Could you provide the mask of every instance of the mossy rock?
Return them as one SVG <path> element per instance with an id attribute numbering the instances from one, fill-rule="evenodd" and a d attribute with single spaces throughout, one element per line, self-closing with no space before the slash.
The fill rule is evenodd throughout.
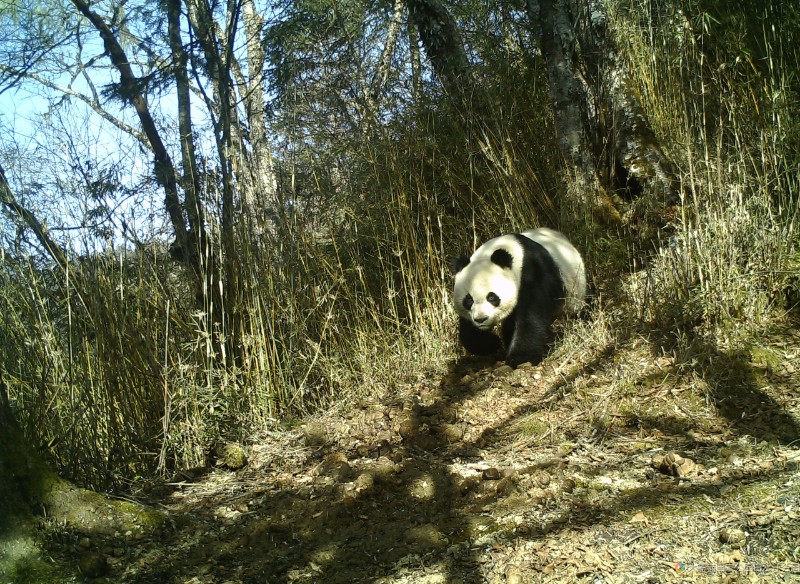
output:
<path id="1" fill-rule="evenodd" d="M 248 457 L 244 448 L 239 443 L 225 443 L 218 451 L 218 457 L 217 462 L 219 466 L 233 470 L 239 470 L 248 464 Z"/>

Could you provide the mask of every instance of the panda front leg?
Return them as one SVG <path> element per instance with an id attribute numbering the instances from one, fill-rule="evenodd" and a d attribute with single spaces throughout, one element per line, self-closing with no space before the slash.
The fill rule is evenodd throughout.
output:
<path id="1" fill-rule="evenodd" d="M 501 342 L 498 336 L 490 332 L 479 329 L 472 324 L 468 319 L 459 316 L 459 338 L 464 347 L 471 353 L 477 355 L 490 355 L 497 352 L 501 347 Z"/>
<path id="2" fill-rule="evenodd" d="M 534 315 L 517 315 L 503 322 L 503 338 L 506 349 L 505 362 L 514 368 L 523 363 L 529 362 L 534 365 L 542 361 L 547 351 L 548 333 L 548 326 Z"/>

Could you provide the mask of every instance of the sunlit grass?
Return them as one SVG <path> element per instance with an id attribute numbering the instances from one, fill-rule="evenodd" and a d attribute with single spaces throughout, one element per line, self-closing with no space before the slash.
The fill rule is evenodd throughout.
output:
<path id="1" fill-rule="evenodd" d="M 545 224 L 562 229 L 583 250 L 598 293 L 589 319 L 565 325 L 552 359 L 565 365 L 640 334 L 659 338 L 662 352 L 676 358 L 697 349 L 696 336 L 712 336 L 717 344 L 736 337 L 743 328 L 753 332 L 797 295 L 799 269 L 797 139 L 795 66 L 800 53 L 767 27 L 761 40 L 767 71 L 721 36 L 713 64 L 702 43 L 720 32 L 696 25 L 676 10 L 654 23 L 649 3 L 613 3 L 612 18 L 634 88 L 661 144 L 679 168 L 681 184 L 675 216 L 658 227 L 661 237 L 639 241 L 632 224 L 615 231 L 594 223 L 587 210 L 592 193 L 577 192 L 559 158 L 548 108 L 498 80 L 489 98 L 497 107 L 463 124 L 463 115 L 440 103 L 409 113 L 366 142 L 361 135 L 342 139 L 339 149 L 350 166 L 335 180 L 317 182 L 311 199 L 320 203 L 303 214 L 277 199 L 275 217 L 256 213 L 237 227 L 234 263 L 239 280 L 236 298 L 223 297 L 223 319 L 196 305 L 191 287 L 160 244 L 73 260 L 69 275 L 39 264 L 0 259 L 0 337 L 4 374 L 16 413 L 29 436 L 71 476 L 93 486 L 124 482 L 153 471 L 202 466 L 219 437 L 247 439 L 305 414 L 445 370 L 458 351 L 450 302 L 449 255 L 472 249 L 493 235 Z M 647 193 L 628 210 L 631 223 L 638 220 L 637 209 L 657 206 Z M 545 430 L 533 419 L 526 431 L 535 434 Z M 309 164 L 309 173 L 335 172 Z M 530 72 L 531 81 L 543 82 L 542 72 Z"/>

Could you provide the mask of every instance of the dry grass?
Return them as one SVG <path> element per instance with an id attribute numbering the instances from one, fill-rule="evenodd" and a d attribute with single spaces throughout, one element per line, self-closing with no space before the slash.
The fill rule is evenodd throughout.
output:
<path id="1" fill-rule="evenodd" d="M 679 10 L 652 15 L 649 3 L 613 3 L 613 22 L 638 95 L 664 148 L 677 162 L 682 180 L 680 213 L 653 250 L 649 241 L 603 232 L 583 214 L 585 193 L 575 193 L 560 178 L 550 118 L 540 104 L 501 83 L 489 101 L 504 106 L 469 123 L 469 134 L 445 104 L 405 118 L 365 145 L 360 135 L 339 146 L 350 167 L 339 173 L 309 161 L 314 206 L 302 212 L 279 200 L 277 217 L 243 222 L 236 235 L 237 298 L 225 298 L 223 320 L 194 305 L 189 287 L 158 245 L 74 262 L 66 275 L 34 263 L 0 259 L 0 337 L 5 377 L 22 422 L 67 473 L 92 486 L 119 483 L 154 470 L 205 465 L 210 448 L 221 436 L 242 438 L 336 404 L 443 369 L 456 353 L 449 299 L 448 257 L 498 233 L 544 223 L 563 228 L 584 248 L 600 293 L 591 319 L 564 329 L 553 358 L 565 367 L 596 351 L 600 360 L 637 338 L 648 339 L 653 353 L 642 357 L 690 363 L 749 347 L 788 300 L 796 302 L 798 281 L 798 198 L 795 106 L 797 49 L 768 28 L 760 42 L 768 67 L 743 53 L 722 32 L 688 22 Z M 636 408 L 634 394 L 657 379 L 619 371 L 608 394 L 630 400 L 616 403 L 586 395 L 586 417 L 601 429 L 610 418 Z M 533 420 L 519 431 L 555 436 L 552 421 Z M 652 204 L 646 195 L 632 206 L 630 216 Z M 236 356 L 225 353 L 225 338 L 237 339 Z M 721 38 L 711 60 L 706 43 Z M 227 330 L 212 330 L 212 322 L 226 322 Z M 530 72 L 531 81 L 542 82 L 541 72 Z"/>

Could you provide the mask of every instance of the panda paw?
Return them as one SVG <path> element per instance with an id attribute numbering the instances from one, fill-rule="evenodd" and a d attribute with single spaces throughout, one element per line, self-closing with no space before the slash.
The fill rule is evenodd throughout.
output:
<path id="1" fill-rule="evenodd" d="M 530 363 L 535 366 L 542 361 L 546 353 L 546 346 L 538 343 L 526 343 L 512 342 L 507 352 L 505 360 L 507 364 L 513 367 L 517 367 L 523 363 Z"/>
<path id="2" fill-rule="evenodd" d="M 524 363 L 529 363 L 532 365 L 537 365 L 543 360 L 543 356 L 540 354 L 510 354 L 506 356 L 505 361 L 510 366 L 515 368 Z"/>

